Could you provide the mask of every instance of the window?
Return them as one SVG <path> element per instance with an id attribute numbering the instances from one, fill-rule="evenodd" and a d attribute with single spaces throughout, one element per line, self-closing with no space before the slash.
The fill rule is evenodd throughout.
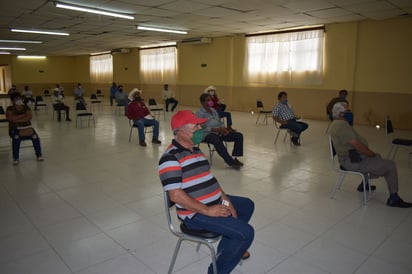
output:
<path id="1" fill-rule="evenodd" d="M 270 84 L 320 84 L 322 78 L 323 56 L 323 29 L 291 32 L 267 35 L 251 36 L 246 38 L 246 69 L 245 78 L 250 82 Z"/>
<path id="2" fill-rule="evenodd" d="M 177 68 L 177 50 L 175 46 L 170 47 L 153 48 L 145 49 L 140 49 L 140 69 L 141 79 L 143 83 L 172 83 L 172 84 L 176 82 Z"/>
<path id="3" fill-rule="evenodd" d="M 94 83 L 111 83 L 113 80 L 113 68 L 112 55 L 110 54 L 106 54 L 102 55 L 90 56 L 90 74 L 91 82 Z"/>

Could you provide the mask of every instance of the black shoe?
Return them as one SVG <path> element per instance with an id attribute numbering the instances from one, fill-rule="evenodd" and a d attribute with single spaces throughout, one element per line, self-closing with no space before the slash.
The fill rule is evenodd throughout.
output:
<path id="1" fill-rule="evenodd" d="M 157 139 L 152 139 L 152 143 L 155 144 L 161 144 L 161 141 Z"/>
<path id="2" fill-rule="evenodd" d="M 357 191 L 360 192 L 364 192 L 363 185 L 362 181 L 358 187 L 357 186 Z M 375 185 L 371 185 L 371 187 L 370 185 L 371 191 L 375 191 L 376 190 L 376 186 Z M 366 191 L 369 191 L 369 184 L 366 184 Z"/>
<path id="3" fill-rule="evenodd" d="M 141 141 L 140 140 L 139 145 L 145 147 L 148 145 L 144 142 L 146 141 Z"/>
<path id="4" fill-rule="evenodd" d="M 398 200 L 394 201 L 389 198 L 388 197 L 387 204 L 388 206 L 393 207 L 406 208 L 410 208 L 412 207 L 412 203 L 406 202 L 404 202 L 400 197 Z"/>
<path id="5" fill-rule="evenodd" d="M 235 170 L 240 170 L 240 169 L 242 166 L 238 164 L 236 163 L 237 162 L 233 163 L 230 167 Z"/>
<path id="6" fill-rule="evenodd" d="M 295 146 L 300 146 L 300 143 L 298 138 L 297 137 L 293 137 L 292 136 L 291 141 Z"/>
<path id="7" fill-rule="evenodd" d="M 241 166 L 243 166 L 245 165 L 236 158 L 234 158 L 235 164 L 237 164 Z"/>

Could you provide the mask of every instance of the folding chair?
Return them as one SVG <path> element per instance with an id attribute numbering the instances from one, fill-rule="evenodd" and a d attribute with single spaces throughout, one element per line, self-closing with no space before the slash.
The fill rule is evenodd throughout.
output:
<path id="1" fill-rule="evenodd" d="M 175 228 L 172 220 L 170 211 L 175 205 L 170 199 L 167 191 L 163 191 L 166 216 L 167 223 L 169 228 L 170 232 L 178 238 L 171 262 L 168 270 L 168 274 L 172 274 L 173 270 L 177 256 L 179 252 L 182 241 L 190 241 L 198 244 L 196 250 L 197 252 L 202 244 L 209 248 L 213 267 L 213 273 L 217 274 L 217 263 L 216 265 L 217 255 L 213 244 L 221 240 L 221 235 L 216 233 L 211 232 L 204 230 L 192 230 L 187 227 L 182 221 L 180 224 L 180 231 Z"/>
<path id="2" fill-rule="evenodd" d="M 336 181 L 335 185 L 331 193 L 331 198 L 333 199 L 338 188 L 339 190 L 341 186 L 346 175 L 347 174 L 351 174 L 360 176 L 362 179 L 363 189 L 366 190 L 366 185 L 368 185 L 369 186 L 369 193 L 371 193 L 371 185 L 369 182 L 370 178 L 370 174 L 368 172 L 367 176 L 360 172 L 346 170 L 340 165 L 335 163 L 335 158 L 336 152 L 333 146 L 332 139 L 330 135 L 329 138 L 329 143 L 331 162 L 332 166 L 338 173 L 338 177 Z M 363 191 L 363 204 L 366 205 L 368 200 L 367 193 L 368 191 Z"/>
<path id="3" fill-rule="evenodd" d="M 267 121 L 268 117 L 272 117 L 272 111 L 270 110 L 265 110 L 263 104 L 262 100 L 261 99 L 257 99 L 256 104 L 257 111 L 258 115 L 257 117 L 256 124 L 257 124 L 260 118 L 260 115 L 263 115 L 264 119 L 264 121 L 267 125 L 268 122 Z"/>
<path id="4" fill-rule="evenodd" d="M 164 108 L 161 107 L 157 105 L 156 100 L 153 98 L 149 98 L 148 102 L 149 108 L 149 109 L 158 120 L 160 119 L 156 117 L 160 117 L 160 112 L 163 112 L 164 120 L 166 119 L 165 116 L 165 112 Z"/>
<path id="5" fill-rule="evenodd" d="M 412 139 L 397 138 L 393 138 L 391 142 L 392 144 L 391 148 L 387 156 L 388 159 L 390 159 L 394 160 L 398 150 L 401 147 L 409 149 L 408 154 L 408 167 L 411 167 L 411 158 L 412 152 L 410 149 L 412 146 Z M 391 119 L 388 116 L 385 121 L 386 135 L 387 136 L 394 133 L 394 131 Z"/>
<path id="6" fill-rule="evenodd" d="M 84 117 L 87 117 L 88 119 L 88 125 L 90 128 L 90 120 L 93 120 L 93 125 L 95 128 L 95 120 L 94 116 L 92 112 L 88 112 L 86 108 L 81 102 L 77 101 L 76 104 L 76 127 L 77 129 L 78 121 L 79 119 L 80 121 L 80 128 L 82 128 L 82 121 Z"/>
<path id="7" fill-rule="evenodd" d="M 37 108 L 41 107 L 45 107 L 44 108 L 47 113 L 48 109 L 48 104 L 44 101 L 42 96 L 36 96 L 34 108 L 35 111 L 40 110 Z"/>
<path id="8" fill-rule="evenodd" d="M 129 136 L 129 143 L 131 142 L 132 132 L 133 132 L 133 128 L 136 128 L 137 132 L 138 130 L 138 126 L 134 124 L 134 121 L 130 119 L 129 120 L 130 131 Z M 153 132 L 154 128 L 154 126 L 145 126 L 144 130 L 144 134 L 151 133 Z"/>
<path id="9" fill-rule="evenodd" d="M 286 138 L 289 133 L 290 136 L 290 130 L 286 128 L 283 128 L 282 125 L 278 124 L 279 123 L 274 120 L 275 127 L 277 130 L 274 137 L 274 143 L 275 145 L 277 141 L 280 133 L 281 131 L 285 131 L 285 134 L 283 140 L 284 144 L 286 142 Z"/>
<path id="10" fill-rule="evenodd" d="M 102 110 L 102 101 L 98 99 L 98 96 L 94 93 L 90 95 L 90 103 L 92 111 L 93 111 L 94 106 L 97 105 L 97 110 L 100 111 Z"/>
<path id="11" fill-rule="evenodd" d="M 104 95 L 100 89 L 97 89 L 96 92 L 97 97 L 104 97 Z"/>

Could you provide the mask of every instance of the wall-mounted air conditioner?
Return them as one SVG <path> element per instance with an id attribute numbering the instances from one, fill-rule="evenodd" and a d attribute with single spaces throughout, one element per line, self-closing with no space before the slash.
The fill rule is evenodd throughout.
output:
<path id="1" fill-rule="evenodd" d="M 212 40 L 211 38 L 201 37 L 203 38 L 193 38 L 185 39 L 180 42 L 183 44 L 190 44 L 194 45 L 199 44 L 209 44 L 213 41 Z"/>
<path id="2" fill-rule="evenodd" d="M 120 48 L 116 49 L 113 49 L 111 52 L 111 54 L 115 54 L 126 53 L 130 53 L 131 51 L 131 49 L 127 48 Z"/>

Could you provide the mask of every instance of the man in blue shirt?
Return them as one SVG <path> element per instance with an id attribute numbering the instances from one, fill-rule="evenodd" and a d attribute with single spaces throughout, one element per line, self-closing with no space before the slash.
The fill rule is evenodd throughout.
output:
<path id="1" fill-rule="evenodd" d="M 118 88 L 118 87 L 115 82 L 113 82 L 111 87 L 110 90 L 110 105 L 113 106 L 113 100 L 115 100 L 115 96 L 119 89 Z"/>

